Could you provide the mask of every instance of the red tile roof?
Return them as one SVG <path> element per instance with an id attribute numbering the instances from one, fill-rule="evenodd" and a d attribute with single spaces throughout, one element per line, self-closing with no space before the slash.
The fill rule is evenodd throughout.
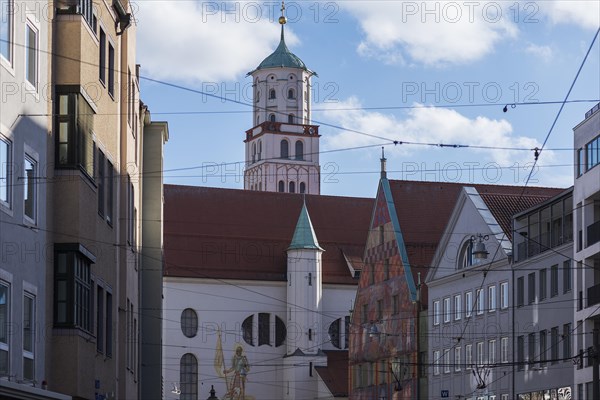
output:
<path id="1" fill-rule="evenodd" d="M 334 397 L 348 397 L 348 389 L 349 385 L 348 370 L 349 362 L 348 355 L 348 351 L 326 351 L 323 352 L 327 355 L 327 366 L 316 366 L 315 369 L 333 396 Z"/>
<path id="2" fill-rule="evenodd" d="M 303 195 L 297 194 L 277 193 L 189 186 L 165 185 L 164 228 L 165 276 L 193 277 L 219 279 L 240 279 L 282 281 L 286 280 L 287 249 L 290 244 L 294 230 L 303 203 Z M 323 283 L 357 284 L 351 275 L 342 252 L 352 259 L 363 253 L 374 200 L 363 198 L 306 195 L 306 203 L 319 243 L 326 250 L 323 254 Z"/>
<path id="3" fill-rule="evenodd" d="M 561 193 L 564 189 L 534 187 L 526 187 L 512 186 L 432 182 L 390 180 L 390 186 L 397 214 L 415 281 L 419 272 L 424 280 L 438 244 L 448 222 L 459 194 L 463 187 L 468 186 L 475 187 L 492 214 L 496 219 L 505 232 L 510 232 L 511 218 L 513 214 L 520 212 Z"/>

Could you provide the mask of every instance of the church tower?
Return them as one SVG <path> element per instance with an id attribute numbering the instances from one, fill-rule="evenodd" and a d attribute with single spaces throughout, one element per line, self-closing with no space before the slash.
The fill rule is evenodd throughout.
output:
<path id="1" fill-rule="evenodd" d="M 292 400 L 314 398 L 319 391 L 314 367 L 327 365 L 327 357 L 321 350 L 324 343 L 322 324 L 322 305 L 323 301 L 322 272 L 322 254 L 324 250 L 320 247 L 310 219 L 306 204 L 301 209 L 292 240 L 287 252 L 287 271 L 288 275 L 287 296 L 287 324 L 286 353 L 283 364 L 284 368 L 283 400 Z"/>
<path id="2" fill-rule="evenodd" d="M 279 45 L 274 52 L 262 61 L 256 69 L 247 74 L 253 78 L 253 100 L 254 104 L 253 119 L 254 127 L 246 131 L 245 148 L 245 156 L 244 189 L 277 192 L 320 194 L 319 135 L 318 126 L 311 124 L 311 88 L 310 79 L 316 73 L 307 68 L 303 62 L 287 48 L 284 37 L 284 26 L 287 21 L 282 3 L 282 16 L 278 19 L 281 26 L 281 37 Z"/>

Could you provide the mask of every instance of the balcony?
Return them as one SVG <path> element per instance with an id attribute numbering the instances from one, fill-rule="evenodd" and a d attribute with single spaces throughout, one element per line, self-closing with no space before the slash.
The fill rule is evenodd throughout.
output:
<path id="1" fill-rule="evenodd" d="M 600 242 L 600 219 L 587 227 L 587 247 L 588 247 L 596 243 Z"/>
<path id="2" fill-rule="evenodd" d="M 587 307 L 590 307 L 600 303 L 600 284 L 597 284 L 587 289 Z"/>
<path id="3" fill-rule="evenodd" d="M 265 133 L 290 133 L 298 135 L 303 135 L 313 137 L 319 137 L 319 125 L 296 124 L 265 121 L 251 129 L 246 131 L 246 140 L 249 140 L 253 137 Z"/>

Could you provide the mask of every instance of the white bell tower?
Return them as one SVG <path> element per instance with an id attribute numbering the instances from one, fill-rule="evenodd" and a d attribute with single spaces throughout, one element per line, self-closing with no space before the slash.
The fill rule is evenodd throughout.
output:
<path id="1" fill-rule="evenodd" d="M 320 194 L 319 136 L 318 125 L 311 125 L 311 108 L 310 99 L 311 89 L 310 78 L 317 73 L 308 69 L 304 63 L 286 47 L 284 36 L 284 26 L 287 21 L 284 15 L 284 6 L 282 2 L 282 16 L 278 19 L 281 26 L 281 38 L 277 49 L 260 63 L 256 69 L 248 73 L 253 79 L 253 99 L 254 103 L 253 120 L 254 127 L 246 131 L 245 154 L 246 166 L 244 174 L 244 189 L 263 191 Z"/>

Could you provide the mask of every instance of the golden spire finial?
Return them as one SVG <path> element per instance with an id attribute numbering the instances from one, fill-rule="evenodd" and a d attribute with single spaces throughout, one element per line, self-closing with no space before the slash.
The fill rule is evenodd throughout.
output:
<path id="1" fill-rule="evenodd" d="M 282 25 L 286 24 L 287 20 L 284 13 L 285 11 L 285 7 L 284 0 L 282 0 L 281 9 L 281 15 L 279 18 L 279 23 Z"/>

